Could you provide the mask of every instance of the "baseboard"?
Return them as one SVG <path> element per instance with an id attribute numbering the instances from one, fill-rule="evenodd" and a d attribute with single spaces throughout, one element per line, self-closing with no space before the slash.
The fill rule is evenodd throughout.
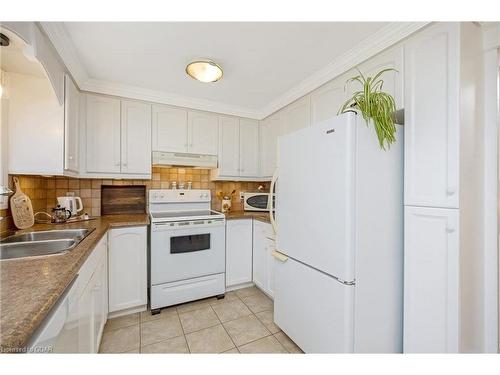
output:
<path id="1" fill-rule="evenodd" d="M 245 288 L 254 286 L 256 285 L 252 282 L 246 282 L 248 283 L 244 283 L 231 286 L 227 287 L 226 285 L 226 292 L 236 291 L 234 290 L 236 290 Z"/>
<path id="2" fill-rule="evenodd" d="M 137 307 L 134 307 L 123 310 L 117 311 L 110 313 L 108 313 L 108 317 L 106 318 L 110 319 L 118 317 L 135 313 L 140 312 L 147 311 L 147 303 L 146 305 L 142 305 Z"/>

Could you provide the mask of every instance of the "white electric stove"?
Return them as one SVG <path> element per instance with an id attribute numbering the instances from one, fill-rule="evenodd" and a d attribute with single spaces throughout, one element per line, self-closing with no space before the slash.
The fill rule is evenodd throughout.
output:
<path id="1" fill-rule="evenodd" d="M 209 190 L 182 190 L 154 189 L 149 191 L 149 209 L 151 220 L 151 250 L 150 269 L 151 309 L 153 314 L 160 312 L 160 308 L 213 296 L 223 297 L 225 292 L 225 215 L 210 209 L 211 195 Z"/>

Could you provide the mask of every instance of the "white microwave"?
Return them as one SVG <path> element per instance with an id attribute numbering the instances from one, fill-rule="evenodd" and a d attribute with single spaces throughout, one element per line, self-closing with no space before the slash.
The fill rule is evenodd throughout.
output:
<path id="1" fill-rule="evenodd" d="M 244 200 L 244 211 L 269 211 L 270 199 L 268 198 L 272 195 L 269 193 L 257 192 L 253 193 L 245 192 L 243 196 Z M 274 205 L 275 196 L 273 195 L 272 204 Z"/>

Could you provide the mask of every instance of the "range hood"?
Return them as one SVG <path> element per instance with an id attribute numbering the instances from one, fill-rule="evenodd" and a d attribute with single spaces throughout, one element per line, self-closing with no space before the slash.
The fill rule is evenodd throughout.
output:
<path id="1" fill-rule="evenodd" d="M 217 156 L 213 155 L 209 155 L 186 153 L 165 152 L 153 151 L 152 156 L 152 161 L 154 166 L 184 166 L 206 168 L 217 168 Z"/>

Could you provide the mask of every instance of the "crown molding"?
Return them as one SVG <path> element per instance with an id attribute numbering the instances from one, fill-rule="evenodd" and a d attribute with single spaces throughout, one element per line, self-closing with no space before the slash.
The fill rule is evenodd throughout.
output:
<path id="1" fill-rule="evenodd" d="M 178 106 L 260 120 L 268 116 L 366 60 L 381 52 L 429 24 L 429 22 L 399 22 L 389 24 L 356 45 L 324 68 L 314 73 L 261 109 L 253 109 L 182 95 L 123 84 L 94 79 L 89 76 L 79 57 L 76 49 L 63 23 L 59 22 L 40 22 L 41 26 L 48 36 L 77 84 L 81 90 L 103 94 Z"/>
<path id="2" fill-rule="evenodd" d="M 147 89 L 139 87 L 100 80 L 89 79 L 81 85 L 80 89 L 85 91 L 145 101 L 194 109 L 255 119 L 260 119 L 261 112 L 243 107 L 230 105 L 219 102 L 179 95 L 162 91 Z"/>
<path id="3" fill-rule="evenodd" d="M 40 26 L 47 35 L 63 61 L 76 83 L 80 88 L 83 83 L 89 79 L 88 73 L 82 62 L 74 45 L 63 23 L 61 22 L 39 22 Z"/>
<path id="4" fill-rule="evenodd" d="M 400 41 L 429 24 L 429 22 L 420 22 L 402 23 L 398 22 L 389 24 L 359 43 L 325 67 L 316 72 L 264 107 L 261 112 L 261 116 L 265 118 L 289 104 L 331 80 L 365 61 Z"/>

